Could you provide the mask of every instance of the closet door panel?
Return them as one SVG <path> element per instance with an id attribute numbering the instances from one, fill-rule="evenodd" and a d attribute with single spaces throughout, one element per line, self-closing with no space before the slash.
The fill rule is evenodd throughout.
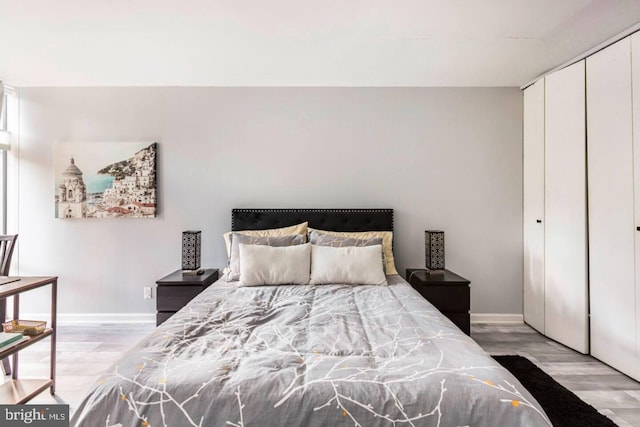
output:
<path id="1" fill-rule="evenodd" d="M 629 375 L 635 375 L 635 350 L 636 346 L 635 315 L 635 268 L 634 241 L 635 237 L 634 212 L 631 75 L 631 38 L 627 38 L 587 58 L 587 118 L 589 241 L 591 332 L 591 351 L 594 356 Z"/>
<path id="2" fill-rule="evenodd" d="M 524 321 L 544 334 L 545 305 L 544 272 L 544 126 L 544 80 L 541 80 L 524 90 L 523 149 L 523 190 L 524 198 L 523 202 L 524 280 L 523 296 L 524 300 Z"/>
<path id="3" fill-rule="evenodd" d="M 631 36 L 632 54 L 632 77 L 633 123 L 634 163 L 634 181 L 635 227 L 640 226 L 640 33 L 636 33 Z M 633 377 L 640 380 L 640 281 L 638 276 L 640 276 L 640 231 L 635 230 L 635 262 L 636 280 L 635 285 L 636 303 L 635 307 L 636 313 L 636 375 Z"/>
<path id="4" fill-rule="evenodd" d="M 581 61 L 545 77 L 545 234 L 544 240 L 545 278 L 545 335 L 583 353 L 589 353 L 588 324 L 587 254 L 586 187 L 585 98 L 585 62 Z"/>

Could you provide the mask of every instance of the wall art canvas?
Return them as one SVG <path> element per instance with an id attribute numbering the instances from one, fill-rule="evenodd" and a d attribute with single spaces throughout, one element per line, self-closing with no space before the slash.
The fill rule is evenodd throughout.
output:
<path id="1" fill-rule="evenodd" d="M 55 218 L 150 218 L 156 216 L 157 199 L 156 162 L 157 143 L 60 143 L 56 145 L 54 158 L 55 182 Z"/>

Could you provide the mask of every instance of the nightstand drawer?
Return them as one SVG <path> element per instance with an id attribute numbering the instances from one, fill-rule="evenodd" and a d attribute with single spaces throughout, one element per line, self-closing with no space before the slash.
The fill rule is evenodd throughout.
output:
<path id="1" fill-rule="evenodd" d="M 427 286 L 413 285 L 416 290 L 426 299 L 442 312 L 459 312 L 464 313 L 470 311 L 470 290 L 468 286 L 438 285 L 431 284 Z"/>
<path id="2" fill-rule="evenodd" d="M 443 314 L 454 323 L 457 327 L 461 329 L 465 334 L 470 335 L 470 313 L 458 313 L 444 312 Z"/>
<path id="3" fill-rule="evenodd" d="M 172 316 L 176 312 L 159 312 L 158 311 L 156 321 L 157 319 L 156 326 L 158 326 L 163 323 Z"/>
<path id="4" fill-rule="evenodd" d="M 177 286 L 166 285 L 158 286 L 157 291 L 157 311 L 178 311 L 203 290 L 203 286 L 175 285 Z"/>

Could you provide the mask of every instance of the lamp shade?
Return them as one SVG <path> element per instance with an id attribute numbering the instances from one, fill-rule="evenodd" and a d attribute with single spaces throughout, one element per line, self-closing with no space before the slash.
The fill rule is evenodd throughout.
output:
<path id="1" fill-rule="evenodd" d="M 200 268 L 201 262 L 201 231 L 183 231 L 182 236 L 182 270 L 196 270 Z"/>
<path id="2" fill-rule="evenodd" d="M 444 270 L 445 266 L 445 258 L 444 231 L 434 230 L 425 230 L 425 267 L 431 270 Z"/>

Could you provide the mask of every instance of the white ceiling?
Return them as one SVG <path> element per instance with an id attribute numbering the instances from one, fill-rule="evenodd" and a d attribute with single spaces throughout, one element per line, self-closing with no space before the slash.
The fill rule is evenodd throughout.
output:
<path id="1" fill-rule="evenodd" d="M 0 78 L 15 86 L 425 86 L 518 86 L 640 22 L 640 0 L 325 0 L 321 1 L 285 0 L 0 0 Z"/>

